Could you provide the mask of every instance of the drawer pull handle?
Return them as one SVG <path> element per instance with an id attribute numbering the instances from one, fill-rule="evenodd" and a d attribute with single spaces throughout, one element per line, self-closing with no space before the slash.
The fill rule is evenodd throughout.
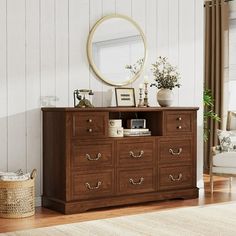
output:
<path id="1" fill-rule="evenodd" d="M 173 149 L 169 149 L 169 153 L 171 153 L 171 155 L 178 156 L 182 153 L 182 148 L 179 148 L 177 152 L 176 153 Z"/>
<path id="2" fill-rule="evenodd" d="M 174 181 L 180 181 L 182 178 L 182 174 L 181 172 L 178 176 L 178 178 L 174 178 L 174 176 L 173 175 L 169 175 L 169 177 L 171 180 L 172 181 L 176 182 Z"/>
<path id="3" fill-rule="evenodd" d="M 87 160 L 91 161 L 95 161 L 99 160 L 102 156 L 101 153 L 98 153 L 96 157 L 92 158 L 89 154 L 86 154 L 86 156 Z"/>
<path id="4" fill-rule="evenodd" d="M 144 153 L 144 152 L 145 151 L 141 150 L 138 155 L 135 155 L 133 151 L 130 151 L 129 153 L 131 157 L 136 158 L 141 158 Z"/>
<path id="5" fill-rule="evenodd" d="M 177 126 L 177 129 L 182 129 L 182 126 Z"/>
<path id="6" fill-rule="evenodd" d="M 93 131 L 91 128 L 87 130 L 89 131 L 88 132 L 92 133 Z"/>
<path id="7" fill-rule="evenodd" d="M 85 186 L 88 188 L 86 189 L 93 190 L 99 189 L 102 183 L 101 181 L 98 181 L 96 186 L 92 187 L 89 183 L 85 183 Z"/>
<path id="8" fill-rule="evenodd" d="M 180 121 L 182 120 L 182 117 L 178 117 L 177 120 Z"/>
<path id="9" fill-rule="evenodd" d="M 133 178 L 129 179 L 129 182 L 133 185 L 141 185 L 143 183 L 144 179 L 145 178 L 141 177 L 138 182 L 136 182 L 132 179 Z"/>
<path id="10" fill-rule="evenodd" d="M 90 123 L 92 123 L 92 119 L 90 119 L 86 120 Z"/>

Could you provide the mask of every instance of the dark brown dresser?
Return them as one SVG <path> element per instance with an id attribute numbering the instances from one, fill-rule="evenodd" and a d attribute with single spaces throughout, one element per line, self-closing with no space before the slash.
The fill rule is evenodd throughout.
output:
<path id="1" fill-rule="evenodd" d="M 110 206 L 123 205 L 160 200 L 179 198 L 185 199 L 198 197 L 198 189 L 196 185 L 196 149 L 197 107 L 177 107 L 159 108 L 86 108 L 82 109 L 72 108 L 43 108 L 43 206 L 68 214 L 82 212 L 90 209 Z M 135 118 L 146 119 L 146 124 L 153 136 L 139 137 L 108 138 L 108 119 L 121 119 L 124 127 L 128 119 Z"/>

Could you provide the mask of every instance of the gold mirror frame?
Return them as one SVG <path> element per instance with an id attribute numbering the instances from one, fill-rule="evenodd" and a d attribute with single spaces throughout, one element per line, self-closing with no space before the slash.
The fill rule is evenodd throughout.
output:
<path id="1" fill-rule="evenodd" d="M 140 26 L 133 20 L 129 17 L 124 15 L 118 14 L 112 14 L 104 17 L 97 21 L 90 31 L 87 42 L 87 55 L 89 63 L 92 69 L 96 76 L 106 83 L 110 85 L 117 86 L 123 86 L 131 83 L 138 79 L 142 72 L 143 72 L 147 57 L 147 47 L 146 38 Z M 144 44 L 144 58 L 142 67 L 141 67 L 139 72 L 130 79 L 128 81 L 121 83 L 115 83 L 109 80 L 103 76 L 103 75 L 97 67 L 95 63 L 94 63 L 92 51 L 92 42 L 94 34 L 96 30 L 103 22 L 113 18 L 119 18 L 124 19 L 131 23 L 140 33 Z"/>

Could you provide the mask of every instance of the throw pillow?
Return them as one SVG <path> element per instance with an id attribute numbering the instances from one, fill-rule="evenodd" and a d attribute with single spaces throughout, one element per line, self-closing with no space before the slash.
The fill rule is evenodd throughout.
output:
<path id="1" fill-rule="evenodd" d="M 236 131 L 230 131 L 231 133 L 231 141 L 233 144 L 235 150 L 236 148 Z"/>
<path id="2" fill-rule="evenodd" d="M 235 145 L 232 141 L 233 138 L 234 140 L 234 133 L 233 133 L 230 131 L 217 130 L 217 134 L 220 142 L 221 150 L 223 151 L 227 151 L 227 152 L 231 151 L 235 151 Z"/>

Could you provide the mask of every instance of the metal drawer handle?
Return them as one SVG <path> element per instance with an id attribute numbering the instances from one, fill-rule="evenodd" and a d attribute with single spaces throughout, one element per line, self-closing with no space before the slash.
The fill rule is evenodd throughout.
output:
<path id="1" fill-rule="evenodd" d="M 169 153 L 171 153 L 171 155 L 178 156 L 182 153 L 182 148 L 179 148 L 177 152 L 176 153 L 173 149 L 169 149 Z"/>
<path id="2" fill-rule="evenodd" d="M 141 150 L 138 155 L 135 155 L 133 151 L 130 151 L 129 153 L 131 157 L 136 158 L 141 158 L 144 153 L 144 152 L 145 151 Z"/>
<path id="3" fill-rule="evenodd" d="M 90 123 L 92 123 L 93 120 L 91 119 L 86 120 Z"/>
<path id="4" fill-rule="evenodd" d="M 85 186 L 88 188 L 86 189 L 93 190 L 99 189 L 102 183 L 101 181 L 98 181 L 96 186 L 92 187 L 88 182 L 86 184 L 85 182 Z"/>
<path id="5" fill-rule="evenodd" d="M 138 182 L 136 182 L 132 179 L 133 178 L 129 179 L 129 182 L 133 185 L 141 185 L 143 183 L 144 179 L 145 178 L 141 177 Z"/>
<path id="6" fill-rule="evenodd" d="M 182 174 L 181 172 L 178 176 L 178 178 L 174 178 L 173 175 L 169 175 L 169 177 L 171 180 L 172 181 L 176 182 L 174 181 L 180 181 L 182 178 Z"/>
<path id="7" fill-rule="evenodd" d="M 86 156 L 87 160 L 91 161 L 95 161 L 99 160 L 102 156 L 101 153 L 98 153 L 96 157 L 92 158 L 89 154 L 86 154 Z"/>
<path id="8" fill-rule="evenodd" d="M 182 117 L 178 117 L 177 120 L 180 121 L 182 120 Z"/>
<path id="9" fill-rule="evenodd" d="M 88 132 L 92 133 L 93 131 L 91 128 L 87 130 L 89 131 Z"/>
<path id="10" fill-rule="evenodd" d="M 177 129 L 182 129 L 182 126 L 177 126 Z"/>

